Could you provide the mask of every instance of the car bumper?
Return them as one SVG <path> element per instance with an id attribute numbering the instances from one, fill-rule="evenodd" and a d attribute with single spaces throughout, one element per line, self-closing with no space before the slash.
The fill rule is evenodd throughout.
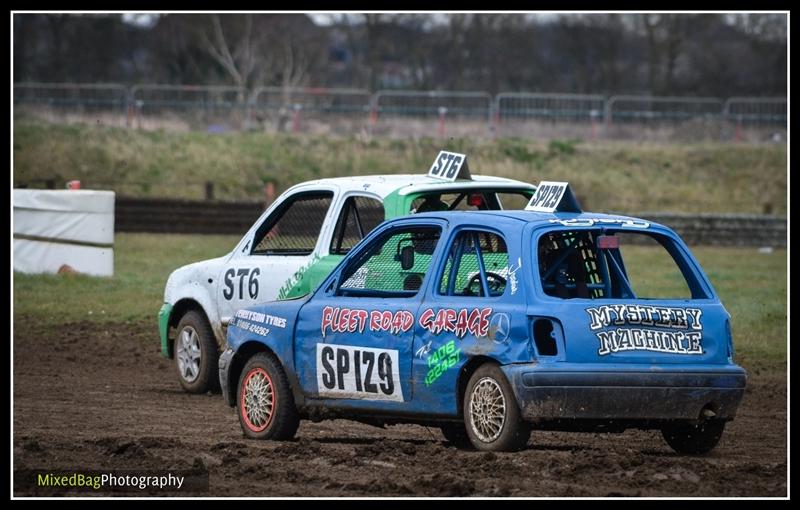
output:
<path id="1" fill-rule="evenodd" d="M 704 408 L 710 407 L 719 419 L 732 419 L 743 396 L 746 382 L 746 371 L 737 365 L 695 367 L 631 366 L 610 368 L 596 365 L 588 368 L 586 364 L 521 364 L 502 367 L 513 388 L 524 420 L 529 421 L 560 419 L 636 420 L 697 419 Z"/>
<path id="2" fill-rule="evenodd" d="M 231 406 L 235 406 L 235 398 L 231 393 L 229 386 L 229 373 L 231 366 L 232 359 L 234 355 L 234 351 L 228 348 L 226 349 L 220 354 L 218 364 L 220 388 L 227 405 Z"/>
<path id="3" fill-rule="evenodd" d="M 169 320 L 173 306 L 169 303 L 164 303 L 158 313 L 158 326 L 161 345 L 161 353 L 163 357 L 170 358 L 170 351 L 169 353 L 168 336 Z"/>

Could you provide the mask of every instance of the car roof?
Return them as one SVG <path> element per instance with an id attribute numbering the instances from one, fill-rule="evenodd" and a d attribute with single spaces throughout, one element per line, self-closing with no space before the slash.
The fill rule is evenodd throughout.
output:
<path id="1" fill-rule="evenodd" d="M 454 189 L 483 189 L 488 186 L 501 189 L 522 189 L 535 191 L 535 185 L 521 181 L 501 177 L 478 175 L 472 175 L 472 180 L 458 180 L 450 182 L 430 177 L 423 174 L 392 174 L 388 175 L 374 175 L 327 178 L 303 182 L 293 186 L 289 190 L 297 190 L 304 187 L 311 187 L 325 185 L 337 187 L 342 191 L 358 190 L 372 192 L 383 198 L 394 192 L 404 195 L 420 192 L 440 191 L 444 192 Z"/>
<path id="2" fill-rule="evenodd" d="M 636 224 L 646 223 L 650 227 L 671 230 L 665 226 L 646 219 L 623 215 L 587 212 L 576 213 L 560 212 L 551 213 L 522 210 L 500 210 L 496 211 L 452 211 L 417 213 L 410 218 L 438 218 L 447 220 L 451 225 L 469 224 L 473 225 L 478 224 L 491 225 L 501 229 L 504 224 L 523 223 L 538 226 L 556 226 L 561 225 L 565 227 L 574 226 L 610 225 L 626 227 L 625 223 L 635 228 Z M 404 217 L 393 221 L 406 219 L 410 217 Z"/>

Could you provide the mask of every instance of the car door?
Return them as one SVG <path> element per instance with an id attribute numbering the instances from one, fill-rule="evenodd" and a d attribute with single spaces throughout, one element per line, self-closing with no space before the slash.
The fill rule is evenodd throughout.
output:
<path id="1" fill-rule="evenodd" d="M 517 273 L 522 265 L 517 235 L 508 240 L 508 232 L 501 233 L 487 228 L 468 227 L 457 230 L 449 239 L 435 285 L 429 286 L 427 299 L 419 311 L 414 342 L 413 378 L 415 389 L 414 408 L 421 412 L 436 410 L 441 414 L 458 415 L 459 373 L 472 358 L 479 357 L 494 360 L 501 364 L 526 360 L 529 356 L 527 325 L 524 297 Z"/>
<path id="2" fill-rule="evenodd" d="M 327 243 L 322 240 L 326 225 L 330 223 L 329 218 L 337 214 L 330 209 L 334 201 L 334 189 L 299 190 L 287 196 L 277 204 L 262 222 L 248 234 L 248 238 L 243 242 L 218 275 L 217 300 L 222 321 L 225 325 L 237 310 L 262 302 L 283 298 L 300 277 L 301 273 L 322 256 L 327 255 Z"/>
<path id="3" fill-rule="evenodd" d="M 412 399 L 411 371 L 415 318 L 421 302 L 423 289 L 442 230 L 441 221 L 429 220 L 424 223 L 418 221 L 391 227 L 381 232 L 349 256 L 337 272 L 300 311 L 295 343 L 295 362 L 300 383 L 305 394 L 327 405 L 365 409 L 398 409 Z"/>

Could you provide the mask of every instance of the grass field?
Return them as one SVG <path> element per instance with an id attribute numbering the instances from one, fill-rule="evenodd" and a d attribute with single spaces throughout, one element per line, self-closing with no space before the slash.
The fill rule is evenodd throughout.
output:
<path id="1" fill-rule="evenodd" d="M 155 234 L 117 234 L 115 242 L 115 276 L 108 278 L 61 275 L 32 275 L 14 274 L 14 308 L 15 328 L 25 328 L 22 319 L 57 324 L 80 320 L 99 321 L 121 321 L 149 318 L 155 324 L 157 312 L 162 302 L 164 285 L 170 272 L 181 265 L 227 253 L 240 238 L 233 236 L 160 235 Z M 787 323 L 787 259 L 784 249 L 763 255 L 755 249 L 698 247 L 693 250 L 732 317 L 732 327 L 738 356 L 773 361 L 783 361 L 786 357 Z M 649 247 L 630 247 L 626 252 L 626 262 L 633 271 L 646 267 L 653 255 Z M 658 272 L 650 287 L 666 286 L 668 274 Z"/>
<path id="2" fill-rule="evenodd" d="M 542 180 L 570 180 L 585 210 L 639 213 L 647 211 L 672 212 L 762 213 L 787 214 L 787 148 L 785 144 L 644 144 L 617 142 L 542 141 L 515 139 L 481 140 L 453 139 L 368 139 L 361 137 L 339 137 L 276 135 L 256 132 L 217 134 L 194 132 L 145 131 L 100 126 L 44 124 L 17 118 L 14 127 L 14 184 L 27 183 L 37 179 L 82 180 L 87 188 L 112 189 L 123 195 L 186 198 L 203 198 L 205 181 L 214 181 L 217 199 L 259 199 L 262 179 L 276 178 L 279 190 L 304 180 L 323 177 L 407 172 L 425 173 L 440 148 L 467 153 L 471 172 L 509 177 L 533 183 Z"/>

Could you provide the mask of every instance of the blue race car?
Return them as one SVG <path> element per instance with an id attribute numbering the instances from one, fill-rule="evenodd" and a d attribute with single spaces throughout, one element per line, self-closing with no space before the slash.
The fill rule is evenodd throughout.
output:
<path id="1" fill-rule="evenodd" d="M 700 266 L 680 238 L 667 227 L 636 218 L 581 212 L 567 183 L 542 183 L 525 211 L 449 212 L 426 213 L 386 221 L 353 248 L 316 290 L 304 297 L 241 309 L 230 322 L 226 348 L 219 361 L 220 384 L 228 405 L 235 406 L 246 437 L 279 440 L 293 438 L 301 419 L 347 418 L 376 425 L 411 423 L 440 427 L 449 442 L 488 451 L 512 451 L 526 447 L 532 429 L 619 432 L 629 428 L 660 429 L 667 443 L 679 453 L 708 453 L 719 441 L 727 421 L 733 419 L 744 392 L 747 373 L 734 362 L 730 318 Z"/>

